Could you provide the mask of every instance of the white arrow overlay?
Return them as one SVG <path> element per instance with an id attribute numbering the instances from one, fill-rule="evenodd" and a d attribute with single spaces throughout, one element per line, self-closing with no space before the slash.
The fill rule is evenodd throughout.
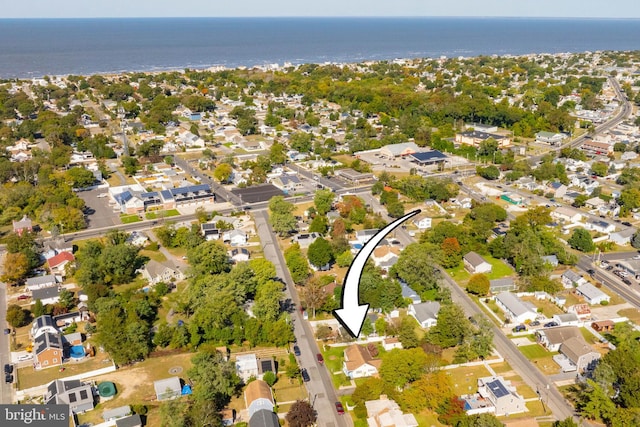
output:
<path id="1" fill-rule="evenodd" d="M 421 212 L 420 210 L 415 210 L 394 221 L 386 226 L 372 237 L 362 248 L 358 253 L 352 262 L 345 277 L 342 298 L 341 308 L 333 311 L 336 318 L 354 338 L 358 338 L 360 334 L 367 312 L 369 308 L 369 304 L 359 304 L 359 289 L 360 279 L 366 262 L 373 252 L 376 247 L 385 237 L 388 234 L 405 221 Z"/>

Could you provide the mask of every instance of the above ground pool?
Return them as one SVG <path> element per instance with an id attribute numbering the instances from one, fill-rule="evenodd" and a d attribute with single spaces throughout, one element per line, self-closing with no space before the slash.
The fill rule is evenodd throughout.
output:
<path id="1" fill-rule="evenodd" d="M 75 345 L 77 346 L 72 346 L 70 349 L 70 358 L 72 359 L 76 359 L 76 360 L 84 358 L 86 354 L 85 350 L 83 345 Z"/>
<path id="2" fill-rule="evenodd" d="M 99 395 L 104 398 L 107 398 L 112 397 L 116 394 L 116 390 L 115 385 L 113 382 L 103 382 L 97 385 Z"/>

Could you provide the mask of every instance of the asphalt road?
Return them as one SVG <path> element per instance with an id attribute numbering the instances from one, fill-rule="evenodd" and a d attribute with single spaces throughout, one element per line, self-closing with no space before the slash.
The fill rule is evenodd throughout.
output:
<path id="1" fill-rule="evenodd" d="M 4 329 L 9 327 L 5 320 L 6 318 L 6 284 L 1 282 L 0 283 L 0 323 L 2 326 L 0 333 L 0 363 L 3 368 L 5 364 L 10 362 L 10 335 L 4 335 Z M 3 369 L 0 385 L 0 404 L 8 404 L 12 403 L 12 384 L 6 384 L 4 380 L 4 371 Z"/>
<path id="2" fill-rule="evenodd" d="M 284 259 L 282 252 L 278 246 L 276 237 L 268 222 L 268 213 L 264 210 L 254 211 L 254 218 L 258 234 L 262 242 L 265 258 L 275 265 L 278 276 L 283 279 L 286 284 L 285 294 L 292 304 L 291 318 L 294 325 L 294 333 L 302 355 L 298 359 L 300 367 L 308 370 L 311 380 L 305 384 L 309 394 L 309 400 L 313 405 L 318 415 L 317 425 L 323 427 L 352 427 L 351 417 L 347 416 L 341 416 L 337 414 L 334 404 L 339 400 L 334 389 L 329 373 L 325 365 L 318 364 L 316 354 L 320 353 L 309 323 L 304 321 L 298 308 L 300 307 L 299 298 Z"/>
<path id="3" fill-rule="evenodd" d="M 640 309 L 640 295 L 638 285 L 626 285 L 616 276 L 610 272 L 600 268 L 594 265 L 590 257 L 586 256 L 582 256 L 576 266 L 586 272 L 590 269 L 595 270 L 594 278 L 623 298 L 627 302 L 635 307 Z"/>
<path id="4" fill-rule="evenodd" d="M 498 327 L 493 326 L 494 340 L 494 347 L 510 365 L 533 390 L 540 391 L 540 395 L 546 407 L 560 420 L 570 417 L 578 418 L 574 408 L 560 393 L 552 382 L 535 367 L 502 332 Z M 462 306 L 467 316 L 482 315 L 493 325 L 493 323 L 466 293 L 442 268 L 441 273 L 447 286 L 451 289 L 452 300 Z M 386 210 L 379 203 L 376 198 L 370 195 L 363 195 L 364 199 L 373 207 L 375 212 L 380 212 L 386 220 L 392 220 L 385 215 Z M 398 228 L 394 237 L 405 245 L 412 243 L 412 239 L 405 230 Z"/>

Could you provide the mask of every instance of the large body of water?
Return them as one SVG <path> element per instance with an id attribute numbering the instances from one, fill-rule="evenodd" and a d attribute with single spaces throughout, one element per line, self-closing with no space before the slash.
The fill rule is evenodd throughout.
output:
<path id="1" fill-rule="evenodd" d="M 35 77 L 46 75 L 85 74 L 131 71 L 151 71 L 186 68 L 204 68 L 216 65 L 235 67 L 289 62 L 294 63 L 352 62 L 417 57 L 464 56 L 595 51 L 600 50 L 640 50 L 640 20 L 496 18 L 172 18 L 168 19 L 108 19 L 0 20 L 0 78 Z"/>

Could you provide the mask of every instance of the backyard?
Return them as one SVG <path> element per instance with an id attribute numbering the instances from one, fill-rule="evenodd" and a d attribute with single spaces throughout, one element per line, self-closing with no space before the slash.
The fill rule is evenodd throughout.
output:
<path id="1" fill-rule="evenodd" d="M 554 355 L 559 354 L 556 352 L 548 352 L 543 347 L 538 344 L 532 344 L 534 345 L 520 346 L 519 349 L 523 355 L 533 362 L 536 367 L 545 375 L 553 375 L 560 372 L 560 368 L 553 359 Z"/>

